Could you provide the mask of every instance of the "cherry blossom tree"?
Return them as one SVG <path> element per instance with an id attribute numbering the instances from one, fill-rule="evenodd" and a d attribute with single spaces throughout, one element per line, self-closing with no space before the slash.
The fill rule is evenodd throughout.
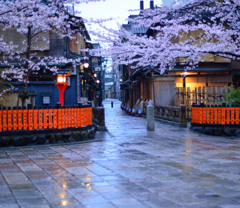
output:
<path id="1" fill-rule="evenodd" d="M 164 6 L 160 8 L 148 9 L 141 11 L 137 17 L 128 20 L 135 28 L 144 27 L 148 28 L 148 32 L 144 35 L 134 34 L 130 31 L 123 28 L 118 32 L 113 32 L 114 39 L 112 39 L 113 44 L 109 51 L 118 63 L 123 64 L 130 64 L 134 67 L 139 67 L 151 65 L 159 68 L 163 72 L 167 69 L 173 69 L 177 64 L 181 64 L 187 69 L 196 67 L 199 62 L 203 62 L 209 54 L 232 60 L 240 60 L 240 41 L 239 37 L 240 27 L 240 0 L 193 0 L 182 5 L 179 0 L 177 4 L 170 6 Z"/>
<path id="2" fill-rule="evenodd" d="M 0 53 L 1 55 L 0 64 L 7 66 L 1 73 L 1 79 L 4 79 L 8 81 L 15 80 L 23 83 L 23 94 L 27 94 L 27 87 L 31 74 L 36 73 L 43 67 L 52 71 L 57 71 L 56 63 L 67 63 L 78 64 L 82 61 L 79 59 L 68 59 L 64 57 L 55 57 L 47 56 L 38 52 L 45 51 L 46 44 L 49 44 L 49 33 L 55 33 L 63 37 L 73 38 L 73 34 L 77 33 L 81 33 L 81 28 L 77 25 L 82 22 L 82 18 L 69 14 L 68 9 L 70 5 L 77 5 L 86 2 L 86 0 L 10 0 L 0 1 Z M 20 38 L 21 42 L 13 40 L 7 36 L 9 36 L 9 30 L 12 34 L 16 34 Z M 26 99 L 23 95 L 22 101 L 23 105 Z M 13 62 L 19 64 L 13 64 Z"/>

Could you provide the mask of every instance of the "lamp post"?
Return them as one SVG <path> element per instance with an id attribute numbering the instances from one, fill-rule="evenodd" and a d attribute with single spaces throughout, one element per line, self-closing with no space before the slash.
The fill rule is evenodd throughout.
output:
<path id="1" fill-rule="evenodd" d="M 188 72 L 184 72 L 182 73 L 181 73 L 183 80 L 183 86 L 184 90 L 186 87 L 186 76 L 191 74 Z"/>
<path id="2" fill-rule="evenodd" d="M 82 66 L 81 74 L 84 74 L 81 78 L 85 77 L 83 78 L 85 79 L 81 79 L 81 85 L 83 92 L 82 94 L 85 99 L 87 96 L 87 85 L 86 87 L 87 83 L 86 76 L 87 72 L 83 70 L 87 70 L 89 67 L 90 66 L 88 62 L 84 62 Z"/>
<path id="3" fill-rule="evenodd" d="M 100 91 L 99 98 L 99 107 L 102 107 L 102 66 L 99 74 L 99 82 L 97 82 L 99 85 L 99 93 Z"/>
<path id="4" fill-rule="evenodd" d="M 83 94 L 82 92 L 83 82 L 82 84 L 82 79 L 84 75 L 84 69 L 88 68 L 89 67 L 89 63 L 85 62 L 83 63 L 79 66 L 79 70 L 77 70 L 76 74 L 77 78 L 76 76 L 77 80 L 77 102 L 79 103 L 81 102 L 81 98 Z"/>
<path id="5" fill-rule="evenodd" d="M 78 103 L 81 102 L 81 98 L 83 95 L 83 83 L 84 69 L 88 69 L 90 65 L 88 62 L 85 62 L 81 64 L 79 69 L 81 70 L 77 71 L 77 101 Z"/>
<path id="6" fill-rule="evenodd" d="M 58 88 L 60 96 L 60 101 L 62 107 L 64 104 L 64 94 L 65 90 L 68 85 L 67 80 L 67 76 L 69 76 L 69 74 L 64 74 L 62 75 L 57 75 L 57 81 L 56 85 Z"/>
<path id="7" fill-rule="evenodd" d="M 89 63 L 87 62 L 86 61 L 83 65 L 83 66 L 85 69 L 89 68 Z"/>

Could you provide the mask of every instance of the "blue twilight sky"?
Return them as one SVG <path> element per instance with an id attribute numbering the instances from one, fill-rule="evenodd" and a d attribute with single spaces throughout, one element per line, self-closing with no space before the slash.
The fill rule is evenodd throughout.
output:
<path id="1" fill-rule="evenodd" d="M 84 18 L 88 20 L 93 19 L 109 19 L 114 18 L 114 20 L 108 21 L 104 24 L 106 27 L 114 29 L 118 29 L 118 24 L 122 24 L 126 23 L 126 21 L 127 17 L 131 14 L 137 14 L 139 13 L 140 5 L 140 0 L 104 0 L 106 1 L 97 2 L 93 2 L 82 4 L 77 8 L 81 13 L 80 15 Z M 95 31 L 97 30 L 101 30 L 97 24 L 92 24 L 86 23 L 87 27 L 88 30 L 93 41 L 95 40 L 95 38 L 91 33 L 91 29 Z M 161 6 L 162 4 L 166 5 L 170 5 L 171 3 L 175 1 L 176 0 L 154 0 L 154 5 Z M 149 8 L 150 6 L 150 0 L 144 0 L 144 8 Z"/>

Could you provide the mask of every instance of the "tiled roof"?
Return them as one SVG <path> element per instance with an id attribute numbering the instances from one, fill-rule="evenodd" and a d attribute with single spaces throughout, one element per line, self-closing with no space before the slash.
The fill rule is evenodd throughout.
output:
<path id="1" fill-rule="evenodd" d="M 139 26 L 135 24 L 130 21 L 129 20 L 128 24 L 123 24 L 122 27 L 130 32 L 134 33 L 135 34 L 146 34 L 146 33 L 148 29 L 149 28 L 147 28 L 143 26 Z M 130 14 L 129 19 L 132 19 L 137 17 L 140 15 L 131 15 Z"/>

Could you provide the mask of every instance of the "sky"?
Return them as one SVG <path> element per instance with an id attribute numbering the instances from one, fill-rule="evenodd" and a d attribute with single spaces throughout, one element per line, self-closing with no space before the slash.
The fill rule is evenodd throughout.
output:
<path id="1" fill-rule="evenodd" d="M 96 20 L 97 19 L 109 19 L 113 18 L 114 19 L 105 23 L 106 27 L 113 29 L 118 29 L 119 24 L 123 24 L 127 23 L 126 18 L 131 14 L 137 14 L 139 13 L 140 5 L 140 0 L 104 0 L 106 1 L 97 2 L 93 2 L 81 4 L 77 9 L 77 10 L 81 12 L 80 16 L 81 16 L 89 21 L 91 18 Z M 100 29 L 101 30 L 98 26 L 98 24 L 91 24 L 91 25 L 86 22 L 87 23 L 85 23 L 90 34 L 92 41 L 96 40 L 96 39 L 91 33 L 91 29 L 95 30 L 95 31 Z M 150 6 L 150 0 L 144 0 L 144 8 L 149 8 Z M 162 2 L 162 0 L 154 0 L 154 5 L 161 6 Z M 170 2 L 174 0 L 163 0 L 165 4 Z"/>
<path id="2" fill-rule="evenodd" d="M 85 19 L 85 24 L 90 35 L 92 42 L 99 42 L 103 44 L 98 38 L 98 37 L 93 35 L 92 30 L 96 32 L 97 31 L 105 32 L 98 24 L 90 23 L 92 18 L 93 20 L 101 19 L 106 19 L 104 20 L 113 19 L 105 22 L 104 24 L 107 28 L 117 30 L 122 24 L 126 24 L 128 16 L 134 14 L 139 14 L 140 6 L 140 0 L 102 0 L 104 1 L 91 0 L 95 2 L 83 3 L 75 9 L 80 12 L 80 16 Z M 154 6 L 169 5 L 176 0 L 154 0 Z M 150 0 L 144 0 L 144 8 L 150 8 Z M 111 61 L 109 61 L 108 66 L 107 70 L 111 70 Z"/>

